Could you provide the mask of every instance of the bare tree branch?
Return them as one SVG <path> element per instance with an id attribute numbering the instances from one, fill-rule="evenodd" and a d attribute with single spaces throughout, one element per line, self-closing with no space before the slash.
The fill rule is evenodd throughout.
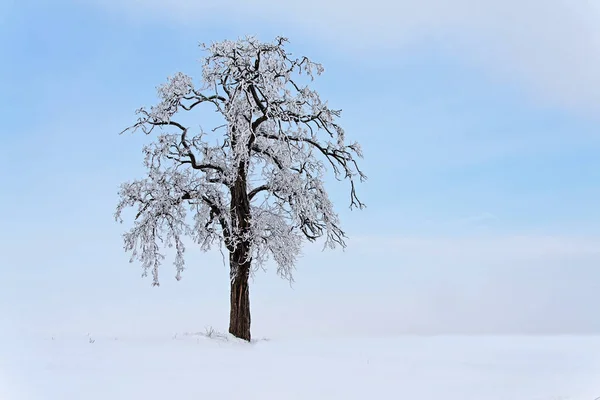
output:
<path id="1" fill-rule="evenodd" d="M 259 193 L 263 191 L 267 191 L 271 189 L 269 185 L 265 184 L 262 185 L 257 187 L 252 190 L 248 193 L 248 197 L 250 201 L 251 200 Z"/>

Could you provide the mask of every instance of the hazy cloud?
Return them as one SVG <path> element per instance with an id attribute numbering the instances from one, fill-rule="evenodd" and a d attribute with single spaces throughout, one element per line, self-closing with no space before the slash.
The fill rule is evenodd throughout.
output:
<path id="1" fill-rule="evenodd" d="M 352 304 L 352 310 L 348 312 L 348 325 L 353 320 L 363 321 L 367 329 L 420 333 L 486 333 L 501 334 L 548 333 L 599 333 L 600 329 L 596 307 L 600 298 L 600 270 L 596 267 L 600 261 L 600 238 L 590 237 L 522 235 L 518 236 L 489 235 L 485 237 L 420 237 L 368 236 L 350 238 L 348 251 L 344 252 L 306 253 L 306 264 L 299 269 L 298 293 L 308 292 L 304 278 L 315 279 L 311 274 L 323 277 L 335 276 L 328 283 L 336 285 L 339 299 L 336 303 Z M 319 259 L 319 268 L 311 269 L 308 261 L 314 257 Z M 374 326 L 381 320 L 387 321 L 386 328 Z M 326 313 L 329 307 L 321 305 L 322 312 Z"/>
<path id="2" fill-rule="evenodd" d="M 145 17 L 152 15 L 158 18 L 191 23 L 211 23 L 226 18 L 237 23 L 267 22 L 275 27 L 295 30 L 363 58 L 376 57 L 379 50 L 401 50 L 407 46 L 427 42 L 440 46 L 466 63 L 482 66 L 499 79 L 522 83 L 539 100 L 585 112 L 598 111 L 600 107 L 600 8 L 591 1 L 542 0 L 469 1 L 465 0 L 409 0 L 391 1 L 377 0 L 349 3 L 341 0 L 289 2 L 262 0 L 251 2 L 232 0 L 214 3 L 185 0 L 159 1 L 124 0 L 119 2 L 90 0 L 114 10 L 127 12 L 131 15 Z"/>

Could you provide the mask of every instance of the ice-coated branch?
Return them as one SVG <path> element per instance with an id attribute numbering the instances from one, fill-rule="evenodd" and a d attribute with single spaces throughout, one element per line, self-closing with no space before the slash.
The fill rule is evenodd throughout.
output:
<path id="1" fill-rule="evenodd" d="M 343 178 L 349 179 L 351 184 L 351 200 L 350 207 L 364 208 L 366 206 L 358 199 L 355 189 L 354 177 L 358 176 L 361 182 L 366 180 L 366 176 L 359 167 L 352 153 L 362 157 L 362 153 L 357 143 L 346 146 L 335 145 L 330 142 L 324 145 L 312 138 L 296 136 L 291 136 L 283 134 L 261 134 L 260 137 L 286 142 L 301 142 L 306 143 L 318 150 L 327 160 L 331 165 L 337 179 L 341 181 L 343 173 Z"/>
<path id="2" fill-rule="evenodd" d="M 213 242 L 223 240 L 227 243 L 230 237 L 230 230 L 227 211 L 223 206 L 222 194 L 215 189 L 214 185 L 199 179 L 187 171 L 181 172 L 172 167 L 163 171 L 153 168 L 147 178 L 123 184 L 119 192 L 120 199 L 115 216 L 116 220 L 122 222 L 122 213 L 126 207 L 136 207 L 137 211 L 135 215 L 133 228 L 124 234 L 125 250 L 132 252 L 131 263 L 135 259 L 141 261 L 145 277 L 151 269 L 154 285 L 159 285 L 158 268 L 165 256 L 160 250 L 161 246 L 175 247 L 176 278 L 180 279 L 184 266 L 184 257 L 185 247 L 183 243 L 183 236 L 189 236 L 208 250 Z M 189 207 L 195 211 L 196 224 L 192 227 L 186 218 Z"/>

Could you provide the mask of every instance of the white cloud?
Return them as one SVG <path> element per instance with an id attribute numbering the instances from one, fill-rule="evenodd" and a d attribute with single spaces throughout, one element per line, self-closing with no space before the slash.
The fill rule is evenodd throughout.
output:
<path id="1" fill-rule="evenodd" d="M 409 237 L 375 236 L 354 237 L 348 241 L 349 247 L 346 252 L 307 253 L 298 273 L 297 296 L 310 292 L 314 298 L 320 292 L 309 282 L 326 282 L 336 294 L 336 315 L 340 315 L 341 304 L 353 304 L 348 313 L 348 322 L 359 320 L 368 328 L 391 332 L 437 333 L 600 333 L 600 321 L 597 317 L 597 305 L 600 300 L 599 285 L 600 237 L 545 236 L 494 236 L 483 237 Z M 324 313 L 330 309 L 329 305 L 321 304 Z"/>
<path id="2" fill-rule="evenodd" d="M 351 3 L 343 0 L 284 2 L 272 0 L 245 1 L 231 0 L 218 3 L 183 0 L 159 1 L 124 0 L 119 2 L 103 1 L 103 5 L 139 15 L 153 14 L 160 17 L 198 24 L 222 21 L 224 14 L 238 24 L 267 23 L 278 28 L 294 29 L 296 34 L 307 35 L 364 57 L 376 57 L 379 50 L 400 50 L 409 45 L 432 41 L 469 63 L 484 67 L 498 78 L 521 82 L 537 97 L 553 104 L 587 112 L 600 110 L 600 7 L 591 1 L 543 0 L 504 0 L 500 1 L 440 0 L 375 0 Z"/>

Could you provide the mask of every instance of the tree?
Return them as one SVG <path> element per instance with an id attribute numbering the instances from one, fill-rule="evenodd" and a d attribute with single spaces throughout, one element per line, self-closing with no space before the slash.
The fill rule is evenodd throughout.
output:
<path id="1" fill-rule="evenodd" d="M 304 238 L 312 242 L 324 236 L 326 248 L 345 247 L 345 235 L 324 186 L 323 179 L 327 164 L 332 168 L 336 179 L 350 181 L 350 208 L 364 208 L 355 191 L 355 181 L 367 179 L 355 161 L 363 155 L 358 143 L 347 144 L 343 129 L 336 123 L 341 111 L 332 109 L 300 79 L 311 81 L 323 72 L 323 67 L 305 57 L 293 58 L 284 49 L 287 39 L 279 36 L 271 43 L 263 43 L 252 37 L 234 41 L 224 41 L 200 46 L 209 54 L 203 59 L 202 72 L 203 85 L 197 89 L 189 76 L 179 72 L 158 88 L 159 102 L 150 108 L 139 108 L 137 122 L 122 132 L 139 130 L 148 135 L 160 128 L 155 141 L 143 148 L 147 177 L 121 185 L 115 219 L 122 222 L 121 213 L 126 207 L 135 207 L 137 211 L 132 229 L 124 234 L 124 250 L 132 252 L 131 262 L 137 259 L 141 262 L 145 276 L 151 270 L 154 285 L 159 285 L 158 269 L 165 256 L 161 251 L 162 245 L 175 248 L 176 279 L 180 280 L 184 265 L 184 237 L 191 237 L 205 252 L 217 245 L 228 250 L 230 266 L 230 334 L 251 341 L 248 277 L 271 256 L 277 265 L 278 275 L 291 281 L 293 269 Z M 208 105 L 221 115 L 224 123 L 207 134 L 201 128 L 195 133 L 174 117 Z"/>

